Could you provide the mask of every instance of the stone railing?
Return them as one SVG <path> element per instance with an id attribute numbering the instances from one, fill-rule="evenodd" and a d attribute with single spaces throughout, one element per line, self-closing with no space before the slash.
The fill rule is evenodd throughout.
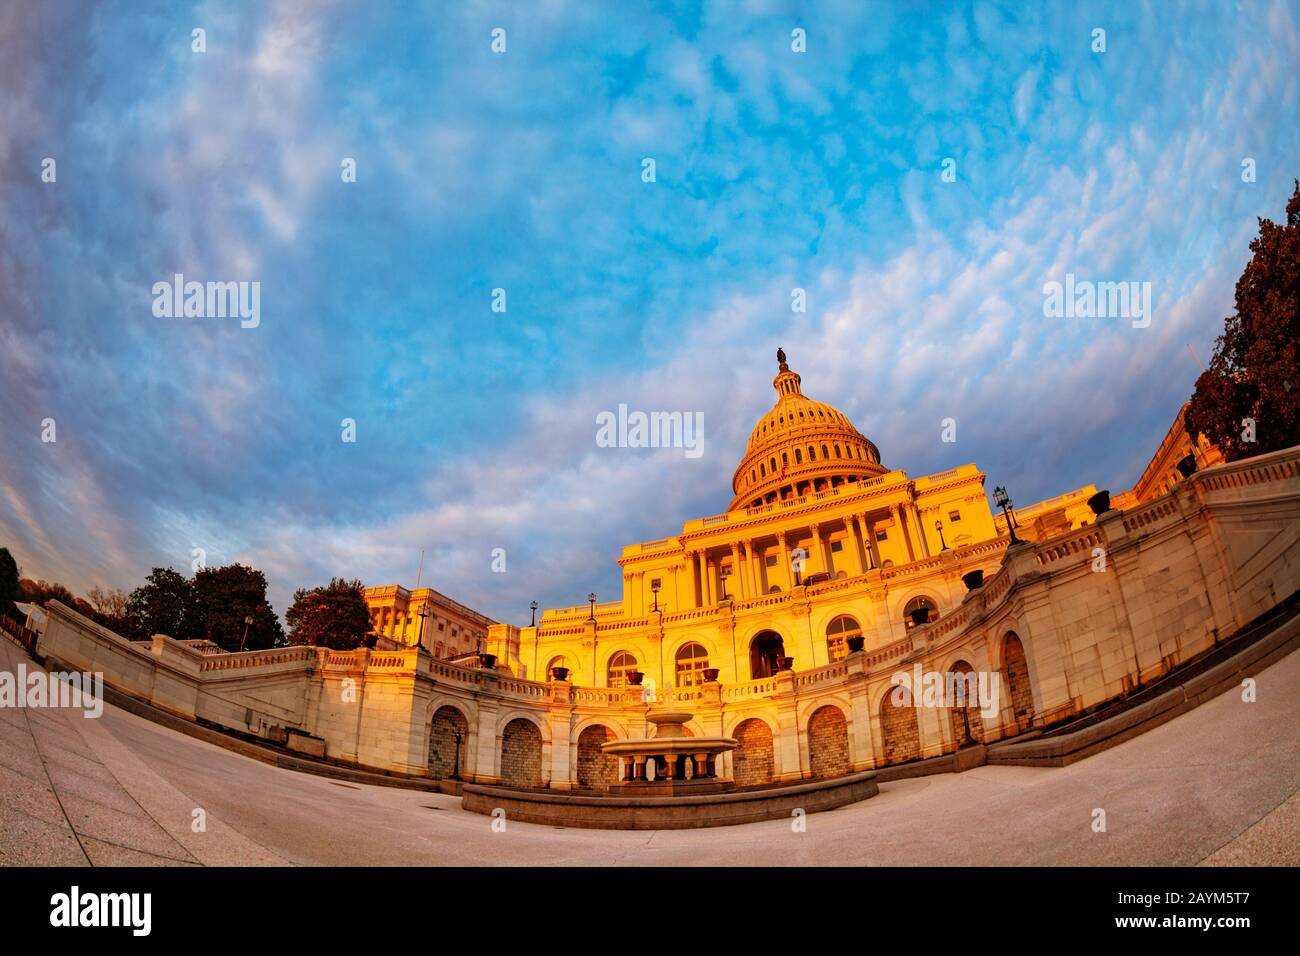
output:
<path id="1" fill-rule="evenodd" d="M 237 670 L 294 663 L 305 663 L 316 659 L 318 649 L 310 646 L 287 647 L 253 651 L 211 654 L 197 648 L 190 649 L 205 655 L 199 666 L 200 672 L 207 672 Z"/>
<path id="2" fill-rule="evenodd" d="M 724 700 L 732 701 L 771 696 L 776 692 L 777 680 L 774 676 L 750 681 L 728 685 L 722 687 L 722 695 Z"/>

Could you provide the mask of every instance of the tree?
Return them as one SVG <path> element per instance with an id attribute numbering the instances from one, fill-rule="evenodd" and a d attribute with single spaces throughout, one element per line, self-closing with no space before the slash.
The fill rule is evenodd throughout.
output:
<path id="1" fill-rule="evenodd" d="M 119 589 L 109 590 L 95 586 L 88 592 L 87 598 L 94 611 L 94 619 L 104 626 L 114 630 L 122 629 L 126 621 L 129 598 L 125 592 Z"/>
<path id="2" fill-rule="evenodd" d="M 199 634 L 229 651 L 264 649 L 284 644 L 283 627 L 266 598 L 267 582 L 264 572 L 242 564 L 233 564 L 219 568 L 202 568 L 195 574 L 193 585 Z M 246 626 L 245 619 L 250 617 L 253 621 Z M 248 640 L 244 643 L 246 629 Z"/>
<path id="3" fill-rule="evenodd" d="M 1229 462 L 1300 444 L 1300 180 L 1295 181 L 1295 190 L 1286 207 L 1287 223 L 1281 226 L 1267 219 L 1259 218 L 1259 235 L 1249 244 L 1253 255 L 1236 285 L 1235 315 L 1227 317 L 1208 369 L 1199 376 L 1184 422 L 1189 435 L 1203 434 L 1220 448 Z"/>
<path id="4" fill-rule="evenodd" d="M 286 613 L 286 621 L 291 629 L 288 640 L 290 644 L 319 646 L 340 650 L 350 650 L 361 644 L 370 628 L 369 611 L 364 599 L 363 586 L 359 580 L 348 581 L 334 577 L 327 586 L 295 591 L 293 604 Z"/>
<path id="5" fill-rule="evenodd" d="M 12 603 L 19 599 L 19 585 L 21 573 L 18 565 L 7 548 L 0 548 L 0 612 L 13 617 L 17 612 Z"/>
<path id="6" fill-rule="evenodd" d="M 142 640 L 160 633 L 181 640 L 201 636 L 198 632 L 196 600 L 192 582 L 171 568 L 154 568 L 146 579 L 146 584 L 132 591 L 128 598 L 125 611 L 126 629 L 131 637 Z"/>
<path id="7" fill-rule="evenodd" d="M 57 600 L 70 607 L 75 607 L 78 599 L 64 586 L 58 583 L 50 583 L 43 579 L 35 580 L 23 578 L 19 583 L 20 600 L 44 606 L 50 599 Z"/>

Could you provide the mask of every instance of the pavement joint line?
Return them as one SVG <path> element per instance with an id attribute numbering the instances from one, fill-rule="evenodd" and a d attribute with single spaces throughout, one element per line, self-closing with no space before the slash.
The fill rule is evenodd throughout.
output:
<path id="1" fill-rule="evenodd" d="M 88 865 L 94 867 L 95 865 L 89 856 L 81 839 L 81 835 L 73 824 L 64 805 L 61 797 L 45 765 L 45 759 L 41 751 L 40 745 L 31 729 L 29 720 L 27 730 L 36 753 L 41 762 L 50 791 L 56 802 Z M 24 708 L 24 717 L 26 713 Z"/>

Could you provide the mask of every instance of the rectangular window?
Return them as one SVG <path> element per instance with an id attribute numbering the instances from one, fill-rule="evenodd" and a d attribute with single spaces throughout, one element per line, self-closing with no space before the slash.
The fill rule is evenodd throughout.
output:
<path id="1" fill-rule="evenodd" d="M 765 560 L 765 566 L 769 568 L 775 567 L 777 563 L 777 559 L 775 555 L 768 555 Z"/>
<path id="2" fill-rule="evenodd" d="M 843 546 L 843 541 L 833 541 L 831 544 L 831 553 L 838 553 L 842 552 Z"/>
<path id="3" fill-rule="evenodd" d="M 960 512 L 955 510 L 949 513 L 949 519 L 950 523 L 955 523 L 961 520 Z"/>
<path id="4" fill-rule="evenodd" d="M 878 542 L 887 540 L 887 530 L 881 529 L 876 531 L 876 539 Z"/>

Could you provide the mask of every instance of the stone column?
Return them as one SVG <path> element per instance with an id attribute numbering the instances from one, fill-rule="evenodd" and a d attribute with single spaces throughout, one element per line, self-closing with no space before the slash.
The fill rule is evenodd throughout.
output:
<path id="1" fill-rule="evenodd" d="M 911 541 L 911 536 L 908 532 L 901 505 L 893 504 L 889 509 L 896 528 L 904 543 L 909 562 L 916 560 L 916 554 Z"/>
<path id="2" fill-rule="evenodd" d="M 783 567 L 784 589 L 787 593 L 793 589 L 793 571 L 791 565 L 791 558 L 784 531 L 777 533 L 779 560 Z"/>
<path id="3" fill-rule="evenodd" d="M 704 580 L 699 551 L 695 550 L 690 552 L 692 599 L 694 608 L 699 608 L 703 606 L 702 585 Z"/>
<path id="4" fill-rule="evenodd" d="M 911 520 L 913 525 L 917 530 L 917 536 L 919 544 L 918 549 L 918 557 L 930 557 L 931 553 L 927 536 L 921 522 L 919 510 L 914 501 L 907 506 L 907 512 Z"/>
<path id="5" fill-rule="evenodd" d="M 741 557 L 741 548 L 739 542 L 731 542 L 731 549 L 733 561 L 731 578 L 732 582 L 732 588 L 736 592 L 731 596 L 737 600 L 750 597 L 744 583 L 745 579 Z"/>
<path id="6" fill-rule="evenodd" d="M 811 536 L 808 559 L 806 563 L 803 576 L 805 580 L 812 574 L 829 570 L 826 564 L 819 524 L 811 522 L 809 529 Z"/>
<path id="7" fill-rule="evenodd" d="M 854 557 L 858 574 L 864 574 L 871 566 L 868 551 L 869 546 L 863 533 L 860 524 L 859 516 L 851 515 L 846 520 L 846 524 L 854 550 Z"/>

